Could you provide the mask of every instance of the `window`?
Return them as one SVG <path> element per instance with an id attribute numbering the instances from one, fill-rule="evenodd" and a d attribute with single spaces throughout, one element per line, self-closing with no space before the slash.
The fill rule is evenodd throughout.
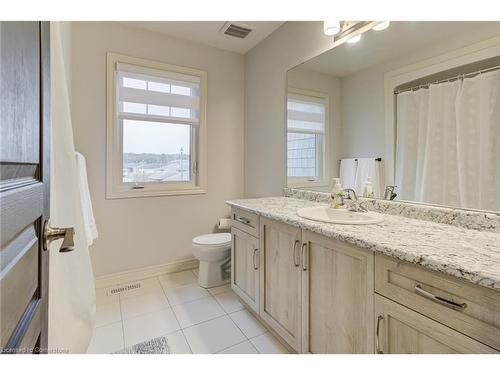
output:
<path id="1" fill-rule="evenodd" d="M 308 92 L 296 89 L 289 89 L 287 103 L 287 166 L 288 186 L 294 187 L 307 186 L 317 186 L 325 184 L 325 158 L 326 126 L 328 114 L 328 96 L 323 94 Z"/>
<path id="2" fill-rule="evenodd" d="M 107 136 L 107 198 L 119 198 L 139 196 L 149 196 L 204 193 L 206 183 L 206 141 L 205 119 L 206 87 L 206 72 L 108 53 L 108 113 Z"/>

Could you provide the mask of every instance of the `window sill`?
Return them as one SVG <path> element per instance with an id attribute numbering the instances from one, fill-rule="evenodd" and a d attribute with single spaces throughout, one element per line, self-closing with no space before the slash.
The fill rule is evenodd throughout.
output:
<path id="1" fill-rule="evenodd" d="M 147 189 L 147 188 L 138 190 L 130 189 L 123 190 L 117 191 L 106 191 L 106 200 L 116 199 L 137 198 L 152 197 L 169 196 L 192 195 L 199 195 L 207 193 L 206 189 L 199 187 L 194 187 L 189 189 L 167 190 L 159 190 Z"/>

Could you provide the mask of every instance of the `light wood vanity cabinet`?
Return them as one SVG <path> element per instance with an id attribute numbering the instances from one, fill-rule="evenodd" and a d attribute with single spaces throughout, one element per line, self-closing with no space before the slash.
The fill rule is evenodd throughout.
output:
<path id="1" fill-rule="evenodd" d="M 280 222 L 261 217 L 243 210 L 233 210 L 232 288 L 255 314 L 297 352 L 302 353 L 498 353 L 500 349 L 500 293 L 471 283 L 367 250 Z"/>
<path id="2" fill-rule="evenodd" d="M 375 289 L 377 293 L 393 300 L 395 304 L 401 304 L 431 319 L 434 325 L 441 326 L 443 330 L 454 329 L 457 335 L 457 342 L 461 342 L 458 337 L 465 335 L 500 351 L 500 295 L 497 291 L 469 283 L 441 273 L 428 270 L 418 266 L 379 254 L 375 255 Z M 460 346 L 464 353 L 475 352 L 466 348 L 474 349 L 478 346 L 467 346 L 469 347 Z M 448 345 L 453 346 L 455 336 L 450 336 L 445 339 Z M 430 345 L 422 347 L 431 350 L 438 349 Z M 393 327 L 393 332 L 398 330 Z"/>
<path id="3" fill-rule="evenodd" d="M 373 301 L 374 285 L 373 281 L 374 263 L 374 253 L 360 248 L 307 231 L 302 231 L 302 241 L 307 247 L 305 266 L 306 270 L 302 277 L 303 336 L 302 347 L 302 352 L 321 353 L 373 353 L 374 336 L 373 321 Z"/>
<path id="4" fill-rule="evenodd" d="M 332 240 L 320 235 L 278 222 L 261 218 L 260 234 L 261 264 L 261 288 L 260 317 L 271 327 L 293 348 L 298 352 L 323 353 L 373 353 L 373 252 L 363 250 L 339 241 Z"/>
<path id="5" fill-rule="evenodd" d="M 231 281 L 232 288 L 239 297 L 250 307 L 257 312 L 259 311 L 259 296 L 260 292 L 259 285 L 259 239 L 233 226 L 231 230 L 232 238 L 231 263 L 232 264 Z"/>
<path id="6" fill-rule="evenodd" d="M 438 354 L 481 353 L 498 353 L 494 349 L 431 319 L 382 296 L 375 294 L 376 338 L 376 349 L 378 354 Z"/>
<path id="7" fill-rule="evenodd" d="M 283 338 L 292 348 L 299 352 L 301 351 L 302 304 L 301 302 L 302 270 L 300 262 L 301 240 L 301 229 L 294 227 L 279 222 L 261 218 L 260 223 L 260 246 L 262 251 L 260 281 L 261 288 L 260 299 L 260 317 Z"/>

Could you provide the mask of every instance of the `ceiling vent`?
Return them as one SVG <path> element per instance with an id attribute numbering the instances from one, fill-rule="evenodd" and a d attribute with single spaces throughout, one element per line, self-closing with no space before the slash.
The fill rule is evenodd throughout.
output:
<path id="1" fill-rule="evenodd" d="M 252 30 L 252 28 L 247 25 L 233 23 L 231 22 L 226 22 L 222 28 L 221 31 L 223 34 L 242 39 L 246 38 L 248 35 Z"/>

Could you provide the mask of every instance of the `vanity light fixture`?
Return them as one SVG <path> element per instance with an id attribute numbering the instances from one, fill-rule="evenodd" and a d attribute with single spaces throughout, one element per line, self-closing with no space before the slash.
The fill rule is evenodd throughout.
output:
<path id="1" fill-rule="evenodd" d="M 352 44 L 359 42 L 361 39 L 361 34 L 356 34 L 358 35 L 353 36 L 346 41 L 347 43 Z"/>
<path id="2" fill-rule="evenodd" d="M 324 21 L 324 34 L 330 36 L 332 36 L 338 34 L 341 30 L 341 28 L 340 21 Z"/>
<path id="3" fill-rule="evenodd" d="M 388 28 L 390 24 L 390 21 L 383 21 L 377 24 L 377 25 L 373 27 L 373 30 L 379 31 L 384 30 Z"/>

